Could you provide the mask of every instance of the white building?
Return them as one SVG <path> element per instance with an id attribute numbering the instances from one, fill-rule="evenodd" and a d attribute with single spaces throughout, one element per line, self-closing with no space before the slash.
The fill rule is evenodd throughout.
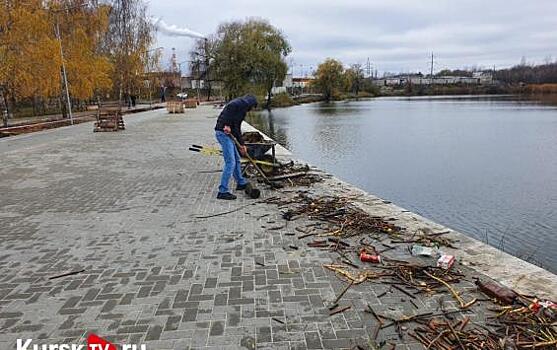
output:
<path id="1" fill-rule="evenodd" d="M 293 79 L 292 74 L 286 74 L 284 80 L 279 84 L 275 84 L 275 85 L 272 90 L 272 94 L 286 93 L 288 88 L 292 88 L 293 84 L 292 79 Z"/>
<path id="2" fill-rule="evenodd" d="M 486 74 L 471 77 L 457 76 L 436 76 L 431 79 L 431 77 L 424 76 L 420 74 L 410 74 L 408 75 L 400 75 L 375 79 L 373 80 L 373 84 L 379 86 L 403 86 L 408 84 L 417 85 L 454 85 L 458 84 L 475 85 L 486 83 L 491 83 L 492 79 L 490 75 L 484 75 Z"/>
<path id="3" fill-rule="evenodd" d="M 493 83 L 493 73 L 490 71 L 482 71 L 478 72 L 473 72 L 473 77 L 479 79 L 479 82 L 482 84 L 489 84 Z"/>

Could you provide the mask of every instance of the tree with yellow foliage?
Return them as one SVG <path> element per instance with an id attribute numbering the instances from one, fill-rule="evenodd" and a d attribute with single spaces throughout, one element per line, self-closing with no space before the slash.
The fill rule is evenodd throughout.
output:
<path id="1" fill-rule="evenodd" d="M 110 89 L 112 82 L 111 77 L 112 67 L 108 57 L 104 56 L 99 48 L 108 28 L 108 19 L 110 7 L 105 5 L 94 6 L 89 1 L 77 0 L 54 0 L 47 3 L 52 23 L 56 23 L 60 29 L 60 40 L 63 46 L 64 56 L 68 78 L 69 91 L 72 98 L 79 100 L 86 100 L 92 97 L 96 92 Z"/>
<path id="2" fill-rule="evenodd" d="M 60 99 L 60 106 L 66 106 L 61 96 L 64 88 L 62 73 L 63 66 L 67 75 L 69 96 L 75 101 L 85 101 L 101 93 L 115 92 L 114 97 L 121 98 L 123 94 L 135 93 L 142 81 L 149 56 L 147 51 L 154 39 L 154 28 L 147 16 L 144 0 L 113 0 L 99 4 L 98 0 L 2 0 L 0 4 L 0 91 L 1 95 L 0 106 L 5 105 L 9 111 L 8 115 L 13 113 L 17 104 L 23 101 L 33 101 L 33 107 L 38 102 Z M 7 116 L 3 122 L 7 126 Z"/>
<path id="3" fill-rule="evenodd" d="M 324 62 L 319 65 L 315 74 L 315 79 L 312 84 L 322 93 L 327 103 L 342 91 L 346 85 L 346 82 L 344 74 L 344 68 L 341 62 L 335 59 L 327 58 Z"/>
<path id="4" fill-rule="evenodd" d="M 61 63 L 60 56 L 55 54 L 59 47 L 52 34 L 52 28 L 48 20 L 48 16 L 40 0 L 32 1 L 5 1 L 0 4 L 0 86 L 2 86 L 3 97 L 8 109 L 8 113 L 12 113 L 16 103 L 19 99 L 38 96 L 48 97 L 57 95 L 60 89 L 60 67 Z M 3 124 L 7 124 L 6 118 Z"/>
<path id="5" fill-rule="evenodd" d="M 69 92 L 73 99 L 80 100 L 90 99 L 96 91 L 111 89 L 112 83 L 110 75 L 112 70 L 110 60 L 98 49 L 108 29 L 108 20 L 110 7 L 105 5 L 93 6 L 90 2 L 82 0 L 48 1 L 9 1 L 0 2 L 0 83 L 8 110 L 12 113 L 18 101 L 23 99 L 44 100 L 61 96 L 62 89 L 61 68 L 62 64 L 61 45 L 64 51 L 64 61 L 67 73 Z M 59 39 L 55 33 L 60 28 Z"/>

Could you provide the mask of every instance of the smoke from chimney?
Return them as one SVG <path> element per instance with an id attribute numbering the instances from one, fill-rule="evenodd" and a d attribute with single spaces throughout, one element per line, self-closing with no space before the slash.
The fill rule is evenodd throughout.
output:
<path id="1" fill-rule="evenodd" d="M 179 36 L 195 38 L 199 38 L 203 39 L 205 36 L 197 32 L 191 30 L 187 28 L 180 28 L 175 25 L 170 25 L 165 22 L 160 18 L 152 18 L 153 24 L 157 27 L 160 32 L 166 35 L 171 36 Z"/>

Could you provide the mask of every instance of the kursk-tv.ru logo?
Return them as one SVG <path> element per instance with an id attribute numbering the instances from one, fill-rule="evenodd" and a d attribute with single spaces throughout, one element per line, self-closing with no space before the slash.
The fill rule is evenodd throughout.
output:
<path id="1" fill-rule="evenodd" d="M 87 339 L 87 345 L 81 344 L 39 344 L 33 343 L 33 339 L 17 339 L 17 350 L 147 350 L 146 344 L 124 344 L 117 346 L 107 341 L 96 335 L 91 333 Z"/>

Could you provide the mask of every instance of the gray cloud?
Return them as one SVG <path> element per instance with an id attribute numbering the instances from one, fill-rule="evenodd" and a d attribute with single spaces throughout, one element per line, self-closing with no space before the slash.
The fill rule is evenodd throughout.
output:
<path id="1" fill-rule="evenodd" d="M 163 17 L 168 22 L 203 33 L 211 33 L 215 31 L 219 23 L 249 17 L 259 17 L 267 19 L 286 34 L 293 47 L 292 59 L 295 66 L 303 65 L 309 69 L 328 57 L 338 58 L 345 63 L 365 63 L 368 57 L 379 71 L 428 71 L 431 52 L 435 52 L 435 63 L 436 69 L 478 66 L 491 67 L 495 65 L 499 67 L 517 64 L 524 55 L 529 62 L 543 62 L 546 57 L 557 57 L 557 0 L 533 0 L 528 2 L 516 0 L 465 0 L 461 1 L 441 0 L 399 0 L 395 1 L 373 0 L 339 0 L 333 1 L 311 0 L 286 0 L 265 2 L 254 0 L 209 0 L 193 3 L 174 0 L 150 2 L 151 13 L 157 17 Z M 159 35 L 159 44 L 167 48 L 176 47 L 178 55 L 185 59 L 194 40 L 187 38 L 177 38 Z"/>

